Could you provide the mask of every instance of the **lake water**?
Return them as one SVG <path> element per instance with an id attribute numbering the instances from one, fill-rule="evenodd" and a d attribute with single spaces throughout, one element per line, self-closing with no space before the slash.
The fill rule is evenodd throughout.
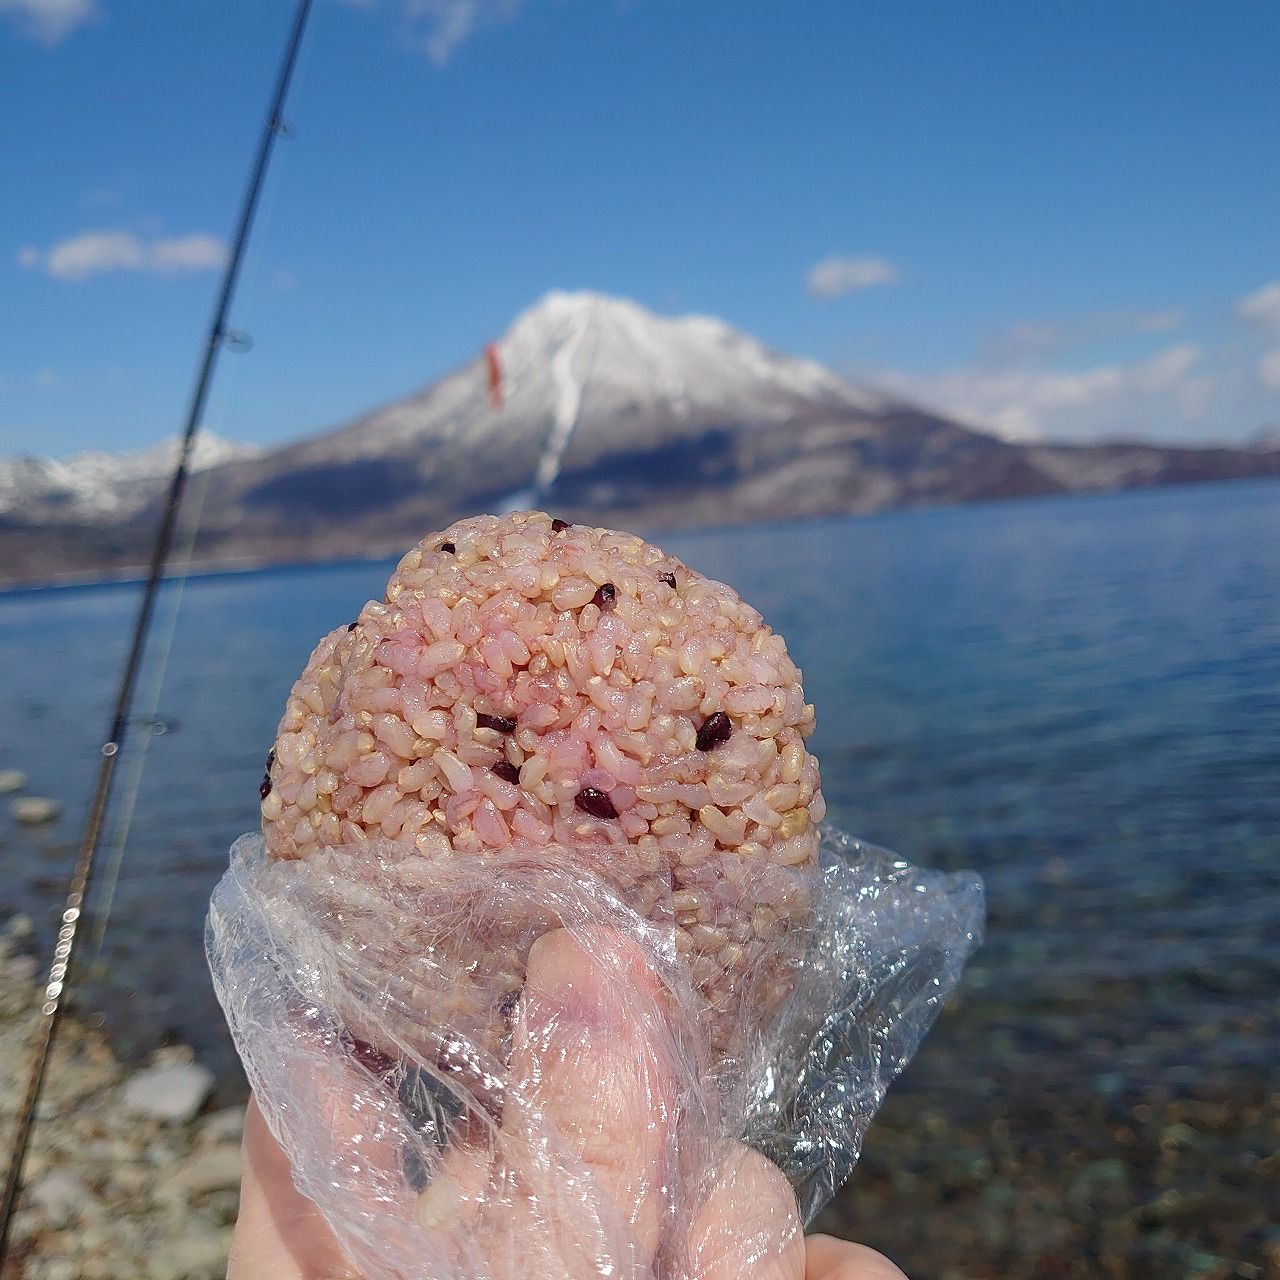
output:
<path id="1" fill-rule="evenodd" d="M 820 717 L 816 744 L 835 821 L 928 866 L 978 868 L 990 887 L 989 940 L 970 970 L 961 1001 L 907 1078 L 911 1088 L 933 1081 L 979 1105 L 995 1079 L 1026 1071 L 1064 1086 L 1168 1088 L 1215 1073 L 1268 1071 L 1274 1055 L 1280 982 L 1280 484 L 1250 483 L 1093 498 L 1037 501 L 669 537 L 662 541 L 696 568 L 734 584 L 788 638 Z M 165 1032 L 192 1042 L 236 1089 L 234 1066 L 207 981 L 200 940 L 205 904 L 234 837 L 255 825 L 261 764 L 289 685 L 317 638 L 379 593 L 390 565 L 373 563 L 210 577 L 188 583 L 177 615 L 158 714 L 178 727 L 160 736 L 138 731 L 121 767 L 120 816 L 142 745 L 147 753 L 95 979 L 95 997 L 121 1043 L 140 1051 Z M 0 766 L 26 770 L 32 790 L 65 804 L 60 824 L 37 830 L 19 828 L 0 810 L 0 912 L 27 911 L 49 941 L 139 590 L 121 585 L 0 596 Z"/>

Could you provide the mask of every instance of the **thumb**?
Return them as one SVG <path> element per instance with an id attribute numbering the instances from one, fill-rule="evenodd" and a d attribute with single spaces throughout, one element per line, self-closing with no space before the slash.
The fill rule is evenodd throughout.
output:
<path id="1" fill-rule="evenodd" d="M 561 929 L 543 936 L 530 951 L 521 1015 L 515 1031 L 504 1132 L 526 1145 L 526 1161 L 551 1177 L 571 1214 L 593 1216 L 584 1222 L 588 1234 L 610 1233 L 609 1218 L 629 1237 L 617 1262 L 647 1268 L 657 1250 L 666 1206 L 672 1197 L 675 1112 L 682 1061 L 670 1027 L 659 981 L 636 943 L 613 931 L 598 929 L 571 932 Z M 564 1178 L 566 1163 L 586 1171 L 585 1187 Z"/>

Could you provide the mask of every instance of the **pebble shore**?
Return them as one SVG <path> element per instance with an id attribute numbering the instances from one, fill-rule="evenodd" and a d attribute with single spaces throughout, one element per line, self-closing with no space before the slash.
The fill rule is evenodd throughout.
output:
<path id="1" fill-rule="evenodd" d="M 849 1183 L 815 1225 L 822 1230 L 863 1242 L 891 1256 L 913 1280 L 1265 1280 L 1280 1276 L 1280 1095 L 1274 1071 L 1237 1065 L 1191 1073 L 1186 1079 L 1131 1079 L 1118 1072 L 1071 1075 L 1057 1054 L 1021 1054 L 1002 1043 L 999 1007 L 965 1007 L 964 995 L 950 1008 L 870 1126 L 863 1154 Z M 1116 1061 L 1122 1046 L 1102 1044 L 1098 1051 L 1099 1066 Z"/>
<path id="2" fill-rule="evenodd" d="M 3 1280 L 215 1280 L 223 1276 L 238 1203 L 243 1107 L 205 1110 L 213 1077 L 194 1063 L 190 1049 L 159 1049 L 146 1069 L 132 1071 L 121 1065 L 93 1021 L 72 1014 L 62 1021 L 49 1070 Z M 26 952 L 27 922 L 17 916 L 0 936 L 0 1148 L 7 1156 L 27 1074 L 30 1048 L 39 1017 L 40 962 Z"/>
<path id="3" fill-rule="evenodd" d="M 1057 1073 L 1053 1056 L 1020 1056 L 1001 1043 L 998 1017 L 956 1007 L 945 1012 L 922 1054 L 876 1116 L 853 1179 L 816 1223 L 820 1229 L 865 1242 L 895 1258 L 913 1280 L 1263 1280 L 1280 1273 L 1280 1097 L 1269 1071 L 1203 1071 L 1185 1086 L 1131 1085 L 1120 1075 L 1070 1080 Z M 92 1019 L 71 1015 L 62 1023 L 28 1167 L 11 1259 L 0 1280 L 214 1280 L 223 1276 L 238 1200 L 242 1107 L 209 1108 L 211 1078 L 184 1047 L 159 1049 L 142 1069 L 123 1067 Z M 30 952 L 30 925 L 18 916 L 0 934 L 0 1150 L 7 1152 L 38 1015 L 39 967 Z"/>

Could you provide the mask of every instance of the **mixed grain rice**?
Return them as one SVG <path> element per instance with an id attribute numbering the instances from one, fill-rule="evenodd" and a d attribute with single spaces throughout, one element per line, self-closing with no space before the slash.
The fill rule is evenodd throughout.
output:
<path id="1" fill-rule="evenodd" d="M 817 762 L 804 746 L 815 721 L 784 643 L 731 588 L 700 576 L 635 535 L 557 522 L 539 511 L 469 518 L 422 542 L 400 561 L 384 597 L 320 641 L 289 697 L 263 785 L 262 819 L 266 850 L 277 860 L 354 855 L 387 841 L 428 861 L 561 849 L 623 890 L 632 906 L 651 919 L 672 921 L 695 988 L 708 1000 L 712 1041 L 723 1051 L 745 1021 L 762 1021 L 788 990 L 810 912 L 823 803 Z"/>

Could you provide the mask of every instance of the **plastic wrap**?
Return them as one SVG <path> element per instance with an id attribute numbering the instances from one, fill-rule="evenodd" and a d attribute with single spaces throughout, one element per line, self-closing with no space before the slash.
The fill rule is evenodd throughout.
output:
<path id="1" fill-rule="evenodd" d="M 315 1202 L 359 1272 L 370 1280 L 501 1280 L 516 1276 L 698 1277 L 708 1250 L 720 1249 L 705 1210 L 715 1202 L 756 1197 L 763 1164 L 745 1149 L 765 1154 L 788 1178 L 807 1224 L 854 1168 L 869 1121 L 954 987 L 983 926 L 983 890 L 976 875 L 930 873 L 827 827 L 812 912 L 794 938 L 784 997 L 761 1019 L 746 1002 L 732 1043 L 711 1043 L 706 1009 L 678 944 L 678 930 L 627 904 L 625 891 L 590 872 L 571 850 L 427 859 L 391 842 L 288 861 L 268 860 L 257 836 L 240 839 L 211 905 L 206 940 L 215 987 L 263 1115 L 290 1160 L 297 1189 Z M 748 1214 L 731 1247 L 742 1260 L 776 1257 L 795 1244 L 796 1218 Z"/>

